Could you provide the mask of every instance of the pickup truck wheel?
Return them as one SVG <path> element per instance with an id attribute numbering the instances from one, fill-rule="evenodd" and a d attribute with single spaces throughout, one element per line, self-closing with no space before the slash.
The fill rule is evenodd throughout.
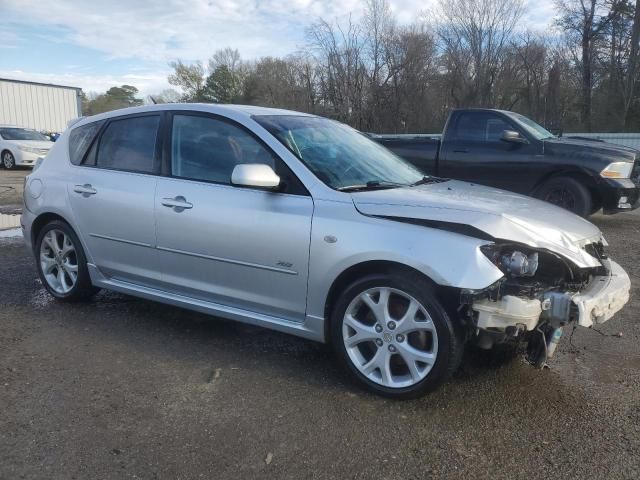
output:
<path id="1" fill-rule="evenodd" d="M 374 393 L 396 399 L 414 398 L 432 390 L 449 378 L 458 365 L 463 345 L 455 333 L 451 320 L 433 292 L 432 284 L 418 275 L 405 274 L 383 274 L 367 276 L 351 284 L 338 299 L 333 310 L 330 323 L 332 344 L 339 361 L 354 378 Z"/>
<path id="2" fill-rule="evenodd" d="M 543 200 L 570 211 L 582 217 L 588 217 L 593 211 L 593 200 L 589 191 L 579 180 L 569 177 L 559 177 L 550 180 L 541 187 L 538 192 L 537 197 Z"/>

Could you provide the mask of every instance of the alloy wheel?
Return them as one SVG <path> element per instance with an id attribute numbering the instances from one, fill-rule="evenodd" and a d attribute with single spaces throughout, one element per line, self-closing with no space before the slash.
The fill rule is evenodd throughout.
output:
<path id="1" fill-rule="evenodd" d="M 426 308 L 414 298 L 401 290 L 385 287 L 377 287 L 366 290 L 352 300 L 347 308 L 343 319 L 342 334 L 346 351 L 351 361 L 358 371 L 368 379 L 380 385 L 391 388 L 403 388 L 412 386 L 424 379 L 429 373 L 436 362 L 438 351 L 438 337 L 435 326 Z"/>
<path id="2" fill-rule="evenodd" d="M 41 243 L 40 250 L 40 266 L 48 286 L 58 294 L 64 295 L 70 292 L 76 284 L 78 277 L 78 261 L 76 249 L 71 238 L 63 231 L 56 229 L 52 229 L 46 233 Z"/>
<path id="3" fill-rule="evenodd" d="M 9 152 L 5 152 L 2 157 L 2 161 L 3 165 L 6 169 L 12 169 L 14 166 L 15 161 L 14 160 L 13 155 Z"/>

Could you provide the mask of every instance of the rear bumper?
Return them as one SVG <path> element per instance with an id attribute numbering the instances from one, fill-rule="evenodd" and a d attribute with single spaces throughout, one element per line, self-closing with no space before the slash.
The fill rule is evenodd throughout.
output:
<path id="1" fill-rule="evenodd" d="M 35 215 L 32 213 L 23 205 L 21 220 L 20 219 L 23 236 L 24 242 L 29 250 L 33 252 L 32 238 L 32 234 L 31 236 L 33 222 L 35 219 Z"/>
<path id="2" fill-rule="evenodd" d="M 640 186 L 629 179 L 623 179 L 619 180 L 605 180 L 599 185 L 598 192 L 602 201 L 603 213 L 610 214 L 634 210 L 640 207 Z"/>

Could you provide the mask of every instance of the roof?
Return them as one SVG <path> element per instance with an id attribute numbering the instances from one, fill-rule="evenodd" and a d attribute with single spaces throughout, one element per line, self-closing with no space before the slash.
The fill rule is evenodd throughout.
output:
<path id="1" fill-rule="evenodd" d="M 250 118 L 254 116 L 276 115 L 281 116 L 287 115 L 304 116 L 312 117 L 313 115 L 306 113 L 288 110 L 247 105 L 218 104 L 198 103 L 168 103 L 166 104 L 147 105 L 114 110 L 99 114 L 82 118 L 73 124 L 88 123 L 99 120 L 118 116 L 168 110 L 186 110 L 208 112 L 223 115 L 232 118 Z"/>
<path id="2" fill-rule="evenodd" d="M 46 83 L 31 81 L 15 79 L 7 78 L 0 78 L 0 81 L 4 81 L 8 82 L 33 85 L 52 87 L 58 88 L 71 89 L 78 91 L 83 90 L 79 87 L 77 87 L 62 85 Z"/>

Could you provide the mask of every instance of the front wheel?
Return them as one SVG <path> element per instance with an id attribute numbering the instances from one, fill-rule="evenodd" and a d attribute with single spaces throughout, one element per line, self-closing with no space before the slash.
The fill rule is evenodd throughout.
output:
<path id="1" fill-rule="evenodd" d="M 332 342 L 339 360 L 358 381 L 372 391 L 383 396 L 402 399 L 417 397 L 437 387 L 451 375 L 459 362 L 462 346 L 456 335 L 452 324 L 445 310 L 435 297 L 431 284 L 419 275 L 407 274 L 386 274 L 366 277 L 351 284 L 337 301 L 331 319 L 331 332 Z"/>
<path id="2" fill-rule="evenodd" d="M 541 187 L 538 192 L 537 197 L 543 200 L 570 211 L 582 217 L 587 217 L 593 213 L 594 203 L 591 194 L 586 186 L 577 179 L 569 177 L 558 177 L 550 180 Z"/>
<path id="3" fill-rule="evenodd" d="M 75 301 L 87 298 L 99 290 L 92 286 L 87 266 L 86 258 L 79 239 L 70 227 L 64 222 L 57 220 L 49 223 L 40 231 L 35 246 L 35 250 L 38 272 L 42 283 L 49 293 L 61 301 Z"/>
<path id="4" fill-rule="evenodd" d="M 15 168 L 16 165 L 14 156 L 13 155 L 10 151 L 6 151 L 2 153 L 2 154 L 1 162 L 3 167 L 9 170 Z"/>

